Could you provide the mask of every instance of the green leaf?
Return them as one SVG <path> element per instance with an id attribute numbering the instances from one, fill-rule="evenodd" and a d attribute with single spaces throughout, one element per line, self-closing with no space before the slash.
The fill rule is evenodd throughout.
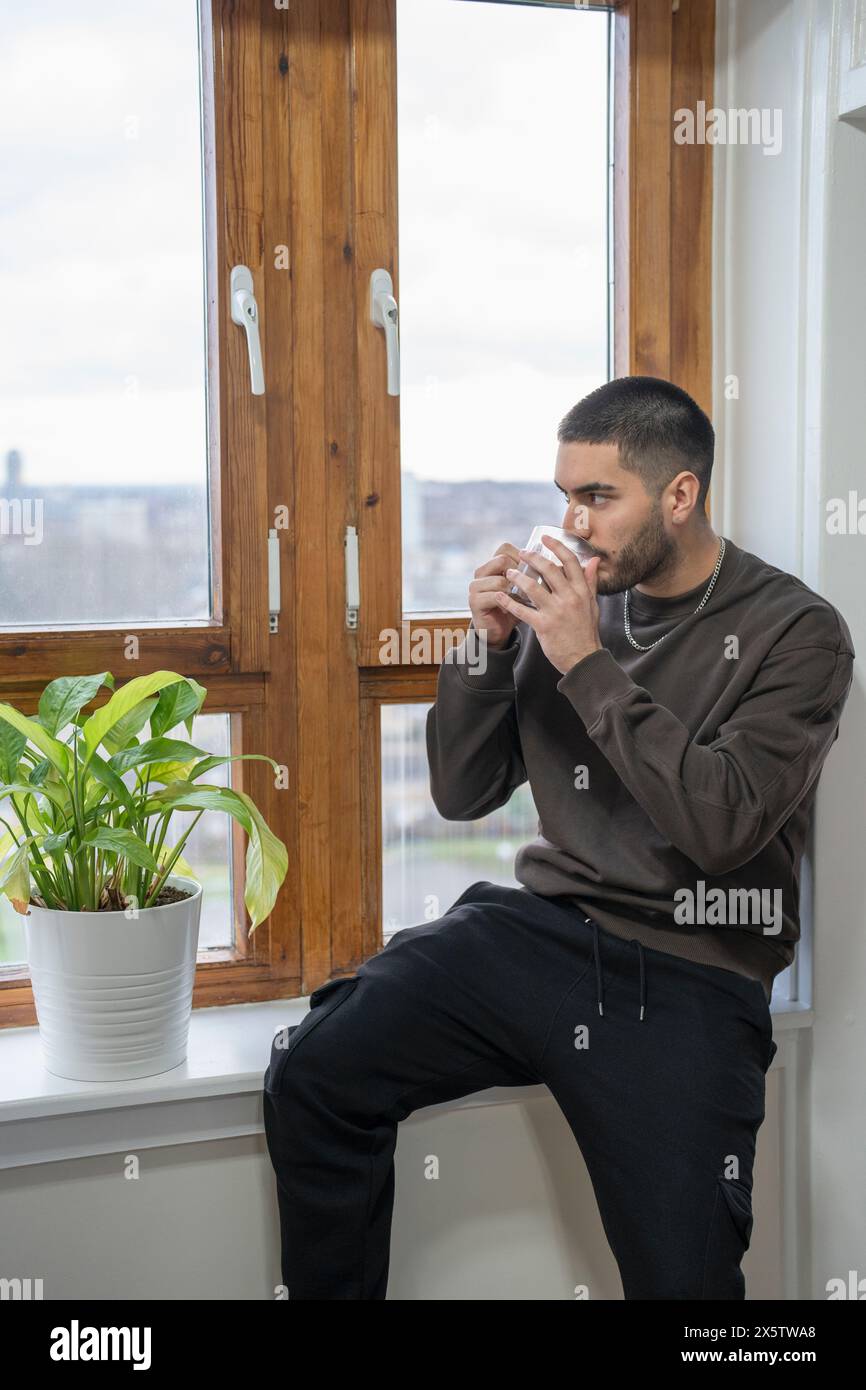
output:
<path id="1" fill-rule="evenodd" d="M 15 843 L 11 835 L 6 833 L 0 841 L 0 865 L 5 859 L 7 852 Z M 23 840 L 19 840 L 16 848 L 23 848 L 35 842 L 40 837 L 34 833 Z M 20 834 L 24 833 L 23 829 L 20 825 L 18 828 Z"/>
<path id="2" fill-rule="evenodd" d="M 151 719 L 151 733 L 154 738 L 160 737 L 183 721 L 186 725 L 188 735 L 192 737 L 192 718 L 201 708 L 207 693 L 206 689 L 190 678 L 184 678 L 183 683 L 170 686 L 162 691 L 155 711 Z"/>
<path id="3" fill-rule="evenodd" d="M 69 752 L 65 745 L 56 740 L 38 723 L 22 715 L 11 705 L 0 702 L 0 721 L 4 721 L 20 732 L 41 751 L 66 779 L 69 775 L 69 767 L 70 761 Z"/>
<path id="4" fill-rule="evenodd" d="M 185 782 L 189 780 L 189 771 L 195 764 L 195 759 L 185 762 L 171 761 L 156 763 L 150 766 L 149 775 L 152 781 L 164 783 Z"/>
<path id="5" fill-rule="evenodd" d="M 134 799 L 129 789 L 115 770 L 110 762 L 105 761 L 98 753 L 92 753 L 88 768 L 88 774 L 107 789 L 112 795 L 116 803 L 123 805 L 134 818 L 136 814 L 136 807 Z"/>
<path id="6" fill-rule="evenodd" d="M 212 809 L 235 815 L 245 827 L 250 818 L 235 790 L 213 785 L 197 786 L 188 781 L 177 781 L 150 795 L 145 808 L 145 814 L 151 814 L 168 809 Z"/>
<path id="7" fill-rule="evenodd" d="M 35 786 L 41 785 L 45 781 L 52 769 L 52 764 L 48 758 L 41 760 L 32 767 L 29 774 L 28 781 Z"/>
<path id="8" fill-rule="evenodd" d="M 121 855 L 132 863 L 153 872 L 158 872 L 158 864 L 147 844 L 130 831 L 118 828 L 104 826 L 93 830 L 85 836 L 75 851 L 76 855 L 87 847 L 98 848 Z"/>
<path id="9" fill-rule="evenodd" d="M 245 902 L 251 918 L 251 932 L 269 915 L 274 905 L 279 889 L 285 878 L 288 865 L 288 854 L 286 846 L 270 829 L 256 806 L 244 792 L 236 793 L 246 805 L 258 834 L 251 834 L 248 846 L 245 869 Z"/>
<path id="10" fill-rule="evenodd" d="M 9 855 L 0 868 L 0 891 L 6 895 L 17 912 L 26 915 L 31 893 L 31 886 L 28 855 L 28 845 L 24 844 Z"/>
<path id="11" fill-rule="evenodd" d="M 31 840 L 50 832 L 54 828 L 44 813 L 42 805 L 32 794 L 25 798 L 21 814 L 19 820 L 24 830 L 34 830 Z"/>
<path id="12" fill-rule="evenodd" d="M 35 799 L 38 807 L 38 798 L 45 795 L 60 811 L 65 814 L 69 798 L 48 783 L 41 786 L 34 786 L 28 783 L 8 783 L 0 787 L 0 801 L 12 795 L 28 796 Z"/>
<path id="13" fill-rule="evenodd" d="M 261 760 L 268 761 L 275 770 L 279 771 L 279 764 L 273 759 L 266 755 L 250 754 L 222 756 L 209 756 L 202 762 L 194 764 L 187 779 L 191 782 L 196 780 L 206 772 L 219 765 L 238 760 Z"/>
<path id="14" fill-rule="evenodd" d="M 152 697 L 141 701 L 106 734 L 102 741 L 107 751 L 113 755 L 130 746 L 138 746 L 137 735 L 148 722 L 158 702 L 157 697 Z"/>
<path id="15" fill-rule="evenodd" d="M 121 719 L 132 711 L 141 701 L 171 685 L 183 681 L 183 677 L 177 673 L 163 670 L 135 678 L 117 690 L 110 700 L 91 715 L 83 726 L 87 755 L 85 763 L 103 740 L 115 727 Z"/>
<path id="16" fill-rule="evenodd" d="M 191 678 L 187 678 L 187 684 L 195 696 L 196 700 L 196 707 L 184 718 L 184 722 L 188 737 L 192 738 L 194 715 L 199 713 L 203 705 L 207 695 L 207 689 Z"/>
<path id="17" fill-rule="evenodd" d="M 50 835 L 45 838 L 38 847 L 43 854 L 55 855 L 60 851 L 66 849 L 72 830 L 68 830 L 63 832 Z"/>
<path id="18" fill-rule="evenodd" d="M 157 805 L 179 810 L 215 809 L 226 812 L 242 825 L 249 837 L 246 859 L 245 903 L 251 919 L 251 932 L 269 915 L 287 871 L 288 855 L 285 844 L 274 835 L 249 797 L 230 788 L 195 786 L 191 783 L 174 783 L 151 799 Z"/>
<path id="19" fill-rule="evenodd" d="M 49 734 L 54 735 L 72 721 L 82 707 L 93 699 L 103 684 L 114 688 L 114 678 L 109 671 L 94 675 L 60 677 L 45 687 L 39 702 L 39 719 Z"/>
<path id="20" fill-rule="evenodd" d="M 190 762 L 197 758 L 206 756 L 206 751 L 184 741 L 162 738 L 155 738 L 116 753 L 110 760 L 111 767 L 121 775 L 131 769 L 158 763 L 171 761 Z"/>
<path id="21" fill-rule="evenodd" d="M 12 782 L 16 777 L 18 765 L 27 741 L 26 735 L 5 721 L 0 720 L 0 782 Z"/>
<path id="22" fill-rule="evenodd" d="M 70 787 L 46 758 L 31 769 L 28 779 L 28 784 L 32 791 L 39 792 L 47 789 L 47 794 L 56 793 L 51 799 L 68 820 L 74 813 Z"/>

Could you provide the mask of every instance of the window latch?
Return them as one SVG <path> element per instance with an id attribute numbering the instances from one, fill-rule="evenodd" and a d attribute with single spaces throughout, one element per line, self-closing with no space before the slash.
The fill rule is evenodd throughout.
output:
<path id="1" fill-rule="evenodd" d="M 392 278 L 386 269 L 380 268 L 372 272 L 370 280 L 370 318 L 372 323 L 384 330 L 385 335 L 387 362 L 387 390 L 389 395 L 397 397 L 400 393 L 400 355 L 397 305 L 393 293 Z"/>
<path id="2" fill-rule="evenodd" d="M 358 630 L 360 599 L 360 589 L 358 535 L 355 526 L 347 526 L 345 530 L 344 545 L 346 589 L 346 627 L 352 630 Z"/>
<path id="3" fill-rule="evenodd" d="M 278 531 L 274 528 L 270 528 L 268 534 L 268 584 L 269 606 L 269 630 L 272 635 L 279 631 L 279 619 L 281 607 L 280 595 L 281 587 L 280 553 Z"/>
<path id="4" fill-rule="evenodd" d="M 234 323 L 244 327 L 246 333 L 251 379 L 252 394 L 261 395 L 265 393 L 259 327 L 259 311 L 254 295 L 253 277 L 248 267 L 244 265 L 236 265 L 231 269 L 230 289 L 231 318 Z"/>

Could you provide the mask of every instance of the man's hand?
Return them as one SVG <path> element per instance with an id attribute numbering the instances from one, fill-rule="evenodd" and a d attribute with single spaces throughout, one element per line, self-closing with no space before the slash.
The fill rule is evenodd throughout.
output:
<path id="1" fill-rule="evenodd" d="M 519 551 L 509 543 L 503 543 L 492 558 L 475 570 L 474 578 L 469 587 L 469 602 L 474 628 L 479 634 L 485 633 L 489 649 L 498 650 L 506 644 L 517 621 L 524 616 L 524 605 L 516 604 L 514 617 L 500 609 L 497 599 L 511 584 L 503 577 L 507 566 L 520 564 Z"/>
<path id="2" fill-rule="evenodd" d="M 549 587 L 549 591 L 535 580 L 510 568 L 505 571 L 507 580 L 523 590 L 538 608 L 528 608 L 502 592 L 497 592 L 495 600 L 505 612 L 513 613 L 532 627 L 547 658 L 563 675 L 591 652 L 602 648 L 598 633 L 597 573 L 601 557 L 594 557 L 584 569 L 573 552 L 559 540 L 545 534 L 542 538 L 545 545 L 562 559 L 562 567 L 536 553 L 519 552 L 520 561 L 527 561 Z"/>

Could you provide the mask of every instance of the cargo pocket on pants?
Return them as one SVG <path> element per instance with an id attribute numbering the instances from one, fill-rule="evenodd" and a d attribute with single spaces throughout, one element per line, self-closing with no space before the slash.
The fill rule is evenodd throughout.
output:
<path id="1" fill-rule="evenodd" d="M 308 1013 L 299 1025 L 293 1025 L 277 1033 L 272 1044 L 270 1064 L 265 1073 L 264 1088 L 273 1092 L 279 1091 L 281 1078 L 287 1058 L 292 1054 L 302 1039 L 349 997 L 360 979 L 357 975 L 328 981 L 310 994 L 310 1007 Z"/>
<path id="2" fill-rule="evenodd" d="M 717 1178 L 716 1185 L 717 1190 L 706 1254 L 702 1299 L 745 1299 L 745 1280 L 740 1267 L 741 1260 L 749 1247 L 753 1226 L 751 1191 L 741 1179 Z"/>

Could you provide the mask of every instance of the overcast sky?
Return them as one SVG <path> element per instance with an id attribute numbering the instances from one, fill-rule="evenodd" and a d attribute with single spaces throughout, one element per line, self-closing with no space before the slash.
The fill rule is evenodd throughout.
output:
<path id="1" fill-rule="evenodd" d="M 0 282 L 4 329 L 0 339 L 0 454 L 20 448 L 29 482 L 205 481 L 199 113 L 195 0 L 80 0 L 57 8 L 0 0 Z M 607 378 L 607 14 L 470 0 L 398 0 L 398 76 L 399 298 L 402 363 L 401 417 L 404 467 L 427 477 L 527 478 L 552 476 L 556 423 L 577 399 Z"/>
<path id="2" fill-rule="evenodd" d="M 515 4 L 473 3 L 469 0 L 398 0 L 398 151 L 400 314 L 402 356 L 401 437 L 403 466 L 425 477 L 518 479 L 553 476 L 557 422 L 580 397 L 607 379 L 607 14 Z"/>

